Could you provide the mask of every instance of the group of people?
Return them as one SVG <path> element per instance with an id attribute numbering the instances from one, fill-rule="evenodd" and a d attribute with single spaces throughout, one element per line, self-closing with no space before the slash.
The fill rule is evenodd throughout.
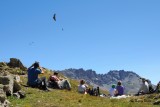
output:
<path id="1" fill-rule="evenodd" d="M 158 83 L 155 89 L 153 87 L 150 80 L 144 78 L 140 78 L 142 81 L 142 83 L 140 88 L 137 94 L 135 95 L 141 95 L 155 93 L 159 93 L 160 91 L 160 82 Z"/>
<path id="2" fill-rule="evenodd" d="M 151 91 L 149 88 L 149 83 L 151 86 L 150 81 L 146 80 L 147 79 L 142 78 L 142 83 L 140 88 L 137 94 L 135 95 L 142 95 L 150 93 Z"/>
<path id="3" fill-rule="evenodd" d="M 66 89 L 71 90 L 71 86 L 68 80 L 67 79 L 59 78 L 58 74 L 59 73 L 55 72 L 49 78 L 47 82 L 46 77 L 44 77 L 38 78 L 38 75 L 42 73 L 43 74 L 44 72 L 42 68 L 39 64 L 40 63 L 36 62 L 35 63 L 31 65 L 28 69 L 28 80 L 27 84 L 32 87 L 36 87 L 41 89 L 49 91 L 48 88 L 48 87 L 52 87 L 60 89 Z M 160 81 L 157 85 L 156 89 L 153 89 L 152 85 L 150 81 L 143 78 L 140 79 L 142 79 L 142 83 L 140 88 L 137 94 L 135 95 L 142 95 L 157 92 L 159 93 L 160 91 Z M 91 89 L 86 85 L 84 80 L 80 80 L 80 84 L 78 86 L 78 92 L 84 94 L 88 94 L 97 96 L 100 95 L 99 88 L 99 87 Z M 117 83 L 117 87 L 115 84 L 112 85 L 110 91 L 109 89 L 109 94 L 111 97 L 114 96 L 119 96 L 124 95 L 124 88 L 121 81 L 118 81 Z"/>
<path id="4" fill-rule="evenodd" d="M 153 87 L 150 80 L 144 78 L 140 78 L 142 81 L 142 83 L 136 95 L 135 93 L 136 97 L 137 95 L 141 95 L 153 93 L 160 93 L 160 82 L 158 83 L 155 89 Z M 80 84 L 78 86 L 78 92 L 84 94 L 97 95 L 95 96 L 100 95 L 99 88 L 100 87 L 95 88 L 91 90 L 90 89 L 89 87 L 88 89 L 88 85 L 86 85 L 84 80 L 80 80 Z M 109 96 L 111 97 L 115 97 L 124 95 L 124 90 L 125 90 L 124 86 L 123 86 L 121 81 L 119 81 L 118 80 L 117 85 L 113 84 L 112 85 L 110 89 L 109 90 Z"/>
<path id="5" fill-rule="evenodd" d="M 78 92 L 82 94 L 88 94 L 94 96 L 99 96 L 100 94 L 100 92 L 99 87 L 93 88 L 92 89 L 87 86 L 89 85 L 85 84 L 85 80 L 81 79 L 83 80 L 80 80 L 80 84 L 78 86 Z"/>
<path id="6" fill-rule="evenodd" d="M 71 90 L 71 86 L 68 80 L 63 78 L 60 78 L 58 74 L 58 72 L 54 72 L 53 75 L 51 75 L 48 79 L 47 81 L 46 77 L 44 77 L 38 78 L 39 73 L 40 74 L 43 74 L 44 72 L 43 68 L 41 67 L 40 66 L 38 62 L 36 62 L 34 63 L 29 67 L 27 73 L 28 71 L 28 80 L 27 85 L 31 87 L 39 88 L 43 90 L 49 91 L 48 87 L 50 87 L 60 89 L 64 89 Z M 78 87 L 78 92 L 83 94 L 87 94 L 87 93 L 91 95 L 97 95 L 95 96 L 99 95 L 99 87 L 95 88 L 97 89 L 92 89 L 92 91 L 89 87 L 88 89 L 88 85 L 86 85 L 84 80 L 80 80 L 80 85 Z"/>
<path id="7" fill-rule="evenodd" d="M 89 85 L 86 85 L 84 80 L 80 80 L 80 84 L 78 86 L 78 92 L 82 94 L 89 94 L 95 96 L 100 96 L 100 94 L 99 87 L 90 89 L 88 86 Z M 117 86 L 114 84 L 112 86 L 110 90 L 109 91 L 109 95 L 110 97 L 115 96 L 120 96 L 124 94 L 124 87 L 122 86 L 122 82 L 120 81 L 118 81 Z"/>
<path id="8" fill-rule="evenodd" d="M 58 74 L 57 72 L 53 72 L 55 73 L 49 77 L 48 82 L 46 78 L 47 77 L 43 77 L 39 78 L 38 77 L 39 74 L 43 74 L 44 72 L 42 68 L 42 66 L 41 68 L 38 62 L 36 62 L 32 64 L 28 69 L 28 80 L 27 85 L 32 87 L 36 87 L 41 89 L 44 90 L 49 91 L 48 88 L 49 85 L 53 85 L 60 89 L 66 89 L 71 90 L 71 86 L 68 80 L 67 79 L 59 78 Z"/>
<path id="9" fill-rule="evenodd" d="M 136 96 L 147 94 L 156 93 L 160 93 L 160 82 L 158 83 L 155 89 L 153 87 L 150 80 L 144 78 L 140 78 L 142 81 L 142 83 L 136 95 L 135 93 L 135 97 Z M 112 97 L 120 96 L 124 95 L 124 87 L 122 85 L 121 81 L 118 81 L 117 86 L 114 84 L 112 86 L 110 90 L 109 91 L 109 95 Z"/>
<path id="10" fill-rule="evenodd" d="M 124 86 L 123 88 L 122 83 L 123 82 L 119 81 L 117 83 L 117 87 L 114 83 L 112 86 L 109 91 L 109 95 L 112 97 L 115 96 L 120 96 L 124 94 Z"/>

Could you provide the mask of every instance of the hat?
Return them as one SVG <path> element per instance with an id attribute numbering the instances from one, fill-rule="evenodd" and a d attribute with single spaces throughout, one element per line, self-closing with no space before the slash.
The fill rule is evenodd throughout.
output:
<path id="1" fill-rule="evenodd" d="M 115 88 L 117 86 L 114 84 L 112 84 L 112 88 Z"/>

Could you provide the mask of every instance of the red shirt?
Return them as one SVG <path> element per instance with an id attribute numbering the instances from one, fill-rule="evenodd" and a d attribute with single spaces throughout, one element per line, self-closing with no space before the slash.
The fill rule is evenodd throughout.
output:
<path id="1" fill-rule="evenodd" d="M 57 76 L 53 75 L 51 77 L 50 75 L 50 80 L 53 81 L 59 81 L 59 78 Z"/>

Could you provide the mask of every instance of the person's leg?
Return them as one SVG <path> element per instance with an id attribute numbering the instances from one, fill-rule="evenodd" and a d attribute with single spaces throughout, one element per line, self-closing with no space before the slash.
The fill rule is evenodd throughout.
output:
<path id="1" fill-rule="evenodd" d="M 61 88 L 58 83 L 57 81 L 49 81 L 49 86 L 52 88 L 60 89 Z"/>
<path id="2" fill-rule="evenodd" d="M 47 86 L 46 77 L 41 77 L 40 79 L 41 81 L 42 89 L 46 90 L 47 88 Z"/>
<path id="3" fill-rule="evenodd" d="M 47 90 L 46 79 L 45 77 L 40 77 L 42 78 L 38 78 L 37 81 L 37 86 L 38 88 L 43 90 Z"/>
<path id="4" fill-rule="evenodd" d="M 42 81 L 39 77 L 36 81 L 36 87 L 41 89 L 42 87 Z"/>

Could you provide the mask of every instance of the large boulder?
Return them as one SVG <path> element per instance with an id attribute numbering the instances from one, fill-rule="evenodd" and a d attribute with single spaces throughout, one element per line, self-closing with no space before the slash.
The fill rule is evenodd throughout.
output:
<path id="1" fill-rule="evenodd" d="M 5 91 L 7 95 L 12 95 L 13 93 L 14 79 L 14 77 L 10 75 L 6 76 L 0 76 L 0 84 L 3 85 L 4 85 L 3 87 L 4 93 Z"/>
<path id="2" fill-rule="evenodd" d="M 9 61 L 8 66 L 14 68 L 18 67 L 22 70 L 26 71 L 27 69 L 22 63 L 19 59 L 14 58 L 10 58 L 10 63 Z"/>
<path id="3" fill-rule="evenodd" d="M 14 82 L 13 91 L 14 93 L 20 91 L 21 90 L 21 86 L 19 84 L 15 79 Z"/>
<path id="4" fill-rule="evenodd" d="M 3 88 L 4 92 L 6 92 L 7 95 L 12 95 L 12 94 L 21 90 L 21 86 L 19 84 L 14 78 L 12 75 L 7 75 L 9 76 L 0 76 L 0 88 Z"/>
<path id="5" fill-rule="evenodd" d="M 4 89 L 0 89 L 0 102 L 4 103 L 5 99 L 6 101 L 6 96 L 3 90 Z"/>
<path id="6" fill-rule="evenodd" d="M 28 68 L 24 67 L 20 60 L 15 58 L 11 58 L 9 63 L 1 62 L 0 63 L 0 107 L 9 107 L 10 103 L 7 99 L 6 95 L 7 96 L 14 96 L 16 92 L 17 98 L 24 98 L 25 96 L 25 92 L 21 91 L 21 87 L 19 83 L 20 81 L 21 83 L 20 76 L 16 74 L 25 74 L 27 69 Z"/>
<path id="7" fill-rule="evenodd" d="M 4 87 L 1 83 L 0 85 L 0 107 L 9 107 L 10 102 L 7 100 L 6 94 L 3 89 L 2 87 Z"/>

